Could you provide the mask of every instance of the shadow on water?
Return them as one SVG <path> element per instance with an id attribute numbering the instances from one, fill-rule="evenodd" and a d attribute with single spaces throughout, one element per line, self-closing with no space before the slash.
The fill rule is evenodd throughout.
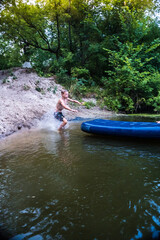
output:
<path id="1" fill-rule="evenodd" d="M 90 141 L 94 141 L 94 140 L 106 142 L 106 144 L 116 145 L 130 146 L 134 145 L 138 147 L 139 146 L 140 148 L 145 147 L 151 147 L 151 149 L 154 148 L 155 151 L 156 147 L 158 151 L 159 150 L 160 144 L 160 140 L 158 139 L 150 139 L 142 138 L 119 136 L 109 136 L 94 134 L 90 134 L 84 133 L 84 137 L 85 137 L 87 142 Z"/>

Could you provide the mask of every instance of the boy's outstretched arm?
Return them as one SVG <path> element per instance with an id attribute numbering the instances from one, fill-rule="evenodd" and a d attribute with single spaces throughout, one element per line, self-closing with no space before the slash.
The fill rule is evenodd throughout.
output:
<path id="1" fill-rule="evenodd" d="M 78 111 L 70 108 L 70 107 L 66 105 L 61 101 L 61 105 L 66 109 L 73 112 L 78 112 Z"/>
<path id="2" fill-rule="evenodd" d="M 68 101 L 76 103 L 80 105 L 82 105 L 82 103 L 76 100 L 75 100 L 68 98 Z"/>

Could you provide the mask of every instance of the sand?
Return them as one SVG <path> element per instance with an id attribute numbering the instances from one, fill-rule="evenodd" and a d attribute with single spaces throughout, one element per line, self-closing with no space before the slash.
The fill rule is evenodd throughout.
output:
<path id="1" fill-rule="evenodd" d="M 23 68 L 14 68 L 9 70 L 0 70 L 0 103 L 1 101 L 0 110 L 0 138 L 5 137 L 24 128 L 31 128 L 36 126 L 37 120 L 39 120 L 48 112 L 54 112 L 56 104 L 61 95 L 60 92 L 63 87 L 56 82 L 55 76 L 47 78 L 38 76 L 36 72 L 31 69 Z M 67 119 L 73 119 L 77 117 L 86 118 L 104 118 L 113 115 L 114 113 L 106 110 L 102 110 L 97 106 L 88 109 L 84 106 L 75 105 L 70 107 L 77 109 L 79 113 L 75 113 L 65 110 L 64 109 L 64 113 Z M 83 99 L 86 101 L 92 101 L 96 102 L 96 99 Z"/>

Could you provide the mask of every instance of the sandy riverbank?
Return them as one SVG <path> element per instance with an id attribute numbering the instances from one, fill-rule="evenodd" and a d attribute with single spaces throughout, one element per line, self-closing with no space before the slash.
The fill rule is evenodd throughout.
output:
<path id="1" fill-rule="evenodd" d="M 1 101 L 0 110 L 0 138 L 7 136 L 23 128 L 30 128 L 36 124 L 36 119 L 41 119 L 44 114 L 51 111 L 55 112 L 54 111 L 57 100 L 60 98 L 60 93 L 62 86 L 56 83 L 54 77 L 45 78 L 43 77 L 39 77 L 35 72 L 30 69 L 15 68 L 11 70 L 0 71 L 0 103 Z M 77 117 L 86 118 L 97 118 L 103 117 L 103 118 L 114 115 L 111 111 L 103 110 L 96 106 L 88 109 L 84 106 L 75 106 L 79 113 L 68 112 L 70 111 L 64 111 L 64 113 L 68 119 L 73 119 Z"/>

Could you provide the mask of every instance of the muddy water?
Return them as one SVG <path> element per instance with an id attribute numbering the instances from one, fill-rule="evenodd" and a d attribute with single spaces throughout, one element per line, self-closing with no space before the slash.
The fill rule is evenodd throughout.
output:
<path id="1" fill-rule="evenodd" d="M 160 186 L 160 144 L 158 141 L 150 142 L 120 139 L 114 139 L 91 136 L 80 131 L 81 121 L 71 122 L 69 127 L 61 134 L 58 133 L 51 123 L 44 124 L 44 122 L 36 129 L 15 134 L 0 142 L 0 225 L 3 233 L 7 233 L 7 236 L 12 240 L 19 240 L 23 239 L 36 240 L 49 240 L 53 239 L 70 240 L 87 240 L 146 239 L 158 239 L 160 235 L 160 196 L 159 192 Z"/>

